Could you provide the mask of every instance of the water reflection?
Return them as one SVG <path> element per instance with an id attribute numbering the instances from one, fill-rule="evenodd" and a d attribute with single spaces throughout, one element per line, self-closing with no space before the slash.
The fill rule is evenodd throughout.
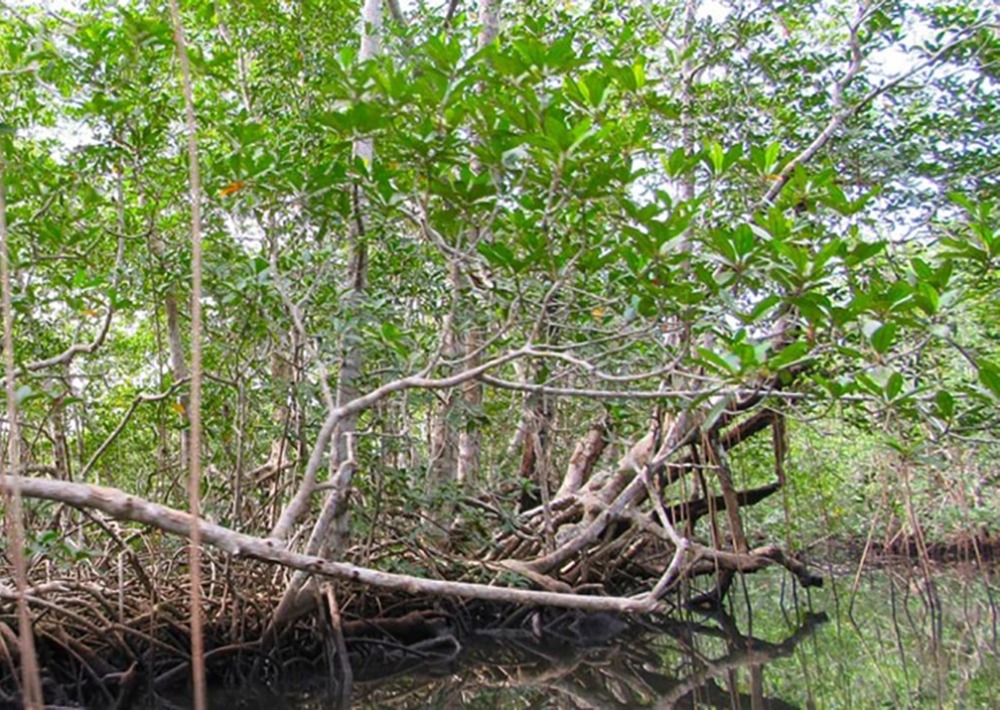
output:
<path id="1" fill-rule="evenodd" d="M 691 612 L 627 623 L 606 615 L 524 611 L 508 616 L 499 628 L 479 619 L 477 628 L 462 629 L 459 652 L 453 646 L 426 644 L 415 652 L 373 653 L 363 642 L 351 644 L 354 673 L 350 704 L 355 707 L 584 708 L 757 708 L 928 707 L 994 708 L 1000 684 L 996 582 L 980 571 L 970 578 L 954 570 L 936 570 L 930 580 L 918 571 L 895 569 L 832 576 L 825 588 L 806 593 L 785 576 L 757 574 L 736 589 L 725 612 L 709 615 Z M 318 667 L 305 672 L 301 666 L 283 673 L 279 684 L 213 692 L 213 708 L 320 708 L 340 704 L 343 690 L 327 680 L 329 672 Z M 184 699 L 160 697 L 155 707 L 184 706 Z"/>

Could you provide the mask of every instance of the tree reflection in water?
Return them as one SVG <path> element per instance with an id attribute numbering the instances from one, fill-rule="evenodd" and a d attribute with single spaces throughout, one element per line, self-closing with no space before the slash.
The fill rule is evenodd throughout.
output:
<path id="1" fill-rule="evenodd" d="M 995 579 L 985 572 L 966 577 L 951 569 L 935 570 L 929 585 L 925 573 L 883 568 L 855 576 L 832 574 L 828 588 L 805 595 L 786 575 L 758 575 L 747 581 L 744 595 L 734 594 L 725 613 L 678 612 L 670 617 L 627 621 L 606 615 L 546 610 L 490 608 L 463 619 L 454 631 L 407 647 L 373 638 L 348 640 L 355 675 L 350 697 L 352 707 L 585 708 L 749 708 L 936 707 L 993 708 L 1000 681 L 1000 664 L 997 659 L 998 619 Z M 212 707 L 319 708 L 344 703 L 344 694 L 322 669 L 330 667 L 325 660 L 308 669 L 288 666 L 280 678 L 282 692 L 244 685 L 241 689 L 212 693 Z M 154 706 L 184 705 L 159 696 Z"/>

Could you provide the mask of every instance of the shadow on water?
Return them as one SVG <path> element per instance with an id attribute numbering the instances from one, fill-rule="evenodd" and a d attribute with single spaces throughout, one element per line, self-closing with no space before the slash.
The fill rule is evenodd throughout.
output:
<path id="1" fill-rule="evenodd" d="M 807 594 L 785 575 L 757 575 L 735 591 L 725 612 L 711 614 L 688 612 L 627 622 L 605 614 L 522 610 L 460 630 L 457 636 L 448 633 L 405 648 L 372 638 L 349 641 L 354 678 L 349 699 L 351 707 L 588 708 L 915 708 L 920 707 L 995 708 L 1000 689 L 996 579 L 981 571 L 968 576 L 955 569 L 938 569 L 931 579 L 909 567 L 833 575 L 827 588 Z M 308 663 L 288 664 L 270 683 L 245 681 L 237 688 L 214 688 L 209 696 L 212 708 L 324 708 L 344 705 L 343 687 L 336 687 L 324 662 Z M 145 707 L 189 707 L 186 695 L 159 695 L 148 698 Z"/>

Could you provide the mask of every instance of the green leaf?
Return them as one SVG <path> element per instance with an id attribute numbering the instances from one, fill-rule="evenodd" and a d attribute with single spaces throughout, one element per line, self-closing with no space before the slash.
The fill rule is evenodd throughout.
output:
<path id="1" fill-rule="evenodd" d="M 766 176 L 774 173 L 777 166 L 777 160 L 780 153 L 780 146 L 777 142 L 772 142 L 765 148 L 755 145 L 750 147 L 750 161 L 760 175 Z"/>
<path id="2" fill-rule="evenodd" d="M 40 397 L 41 393 L 36 393 L 29 385 L 23 384 L 18 387 L 15 393 L 15 403 L 19 406 L 33 399 Z"/>
<path id="3" fill-rule="evenodd" d="M 885 249 L 886 244 L 883 240 L 878 242 L 864 242 L 860 243 L 847 253 L 844 257 L 844 263 L 848 266 L 857 266 L 873 257 Z"/>
<path id="4" fill-rule="evenodd" d="M 911 261 L 911 267 L 918 278 L 924 281 L 928 281 L 934 278 L 935 273 L 931 266 L 926 261 L 919 257 L 914 257 Z"/>
<path id="5" fill-rule="evenodd" d="M 904 382 L 902 375 L 897 372 L 893 372 L 889 377 L 885 387 L 886 399 L 889 401 L 894 401 L 902 389 Z"/>
<path id="6" fill-rule="evenodd" d="M 724 171 L 725 163 L 725 153 L 721 145 L 714 141 L 706 150 L 706 158 L 708 165 L 715 176 L 719 175 Z"/>
<path id="7" fill-rule="evenodd" d="M 726 410 L 732 401 L 732 394 L 728 394 L 719 397 L 710 410 L 701 426 L 703 431 L 707 431 L 711 429 Z"/>
<path id="8" fill-rule="evenodd" d="M 738 369 L 738 358 L 734 358 L 734 362 L 706 348 L 698 348 L 698 352 L 702 359 L 708 364 L 714 365 L 718 370 L 726 374 L 734 374 Z"/>
<path id="9" fill-rule="evenodd" d="M 947 193 L 948 199 L 957 205 L 963 208 L 968 212 L 973 213 L 975 209 L 972 203 L 967 196 L 960 192 L 954 191 Z"/>
<path id="10" fill-rule="evenodd" d="M 642 61 L 637 61 L 633 66 L 633 73 L 636 89 L 642 89 L 646 84 L 646 76 L 644 62 Z"/>
<path id="11" fill-rule="evenodd" d="M 382 338 L 389 342 L 398 342 L 401 337 L 401 333 L 398 327 L 393 322 L 386 321 L 381 324 L 380 330 Z"/>
<path id="12" fill-rule="evenodd" d="M 873 332 L 870 339 L 872 346 L 878 354 L 885 354 L 894 344 L 897 327 L 895 323 L 886 323 Z"/>
<path id="13" fill-rule="evenodd" d="M 776 165 L 778 157 L 780 154 L 781 149 L 780 144 L 776 142 L 772 142 L 767 148 L 765 154 L 765 171 L 769 171 Z"/>
<path id="14" fill-rule="evenodd" d="M 824 377 L 818 373 L 814 373 L 811 378 L 816 382 L 834 399 L 840 398 L 845 393 L 845 388 L 841 383 L 834 379 Z"/>
<path id="15" fill-rule="evenodd" d="M 477 250 L 491 265 L 516 270 L 517 264 L 517 260 L 514 254 L 508 246 L 502 242 L 497 241 L 492 243 L 482 242 L 477 245 Z"/>
<path id="16" fill-rule="evenodd" d="M 918 287 L 915 297 L 918 307 L 929 315 L 933 315 L 938 312 L 940 303 L 939 295 L 935 288 L 929 283 L 925 282 L 921 282 Z"/>
<path id="17" fill-rule="evenodd" d="M 935 404 L 939 417 L 945 420 L 951 419 L 954 413 L 955 404 L 955 400 L 950 392 L 943 390 L 939 390 L 935 396 Z"/>
<path id="18" fill-rule="evenodd" d="M 810 348 L 809 344 L 805 341 L 799 340 L 785 347 L 773 357 L 768 360 L 768 366 L 771 370 L 776 372 L 792 364 L 800 361 L 809 352 Z"/>
<path id="19" fill-rule="evenodd" d="M 770 294 L 757 303 L 749 313 L 739 315 L 741 319 L 745 324 L 751 324 L 759 320 L 775 306 L 781 302 L 781 297 L 775 294 Z"/>
<path id="20" fill-rule="evenodd" d="M 723 170 L 727 170 L 735 164 L 743 155 L 743 145 L 739 143 L 736 143 L 729 148 L 725 153 L 723 160 Z"/>
<path id="21" fill-rule="evenodd" d="M 979 380 L 996 398 L 1000 399 L 1000 367 L 987 360 L 981 359 L 977 361 Z"/>
<path id="22" fill-rule="evenodd" d="M 676 147 L 665 161 L 665 166 L 670 177 L 676 177 L 684 173 L 690 168 L 691 161 L 683 147 Z"/>
<path id="23" fill-rule="evenodd" d="M 840 253 L 842 248 L 842 241 L 837 238 L 833 238 L 823 246 L 813 260 L 812 273 L 818 275 L 823 273 L 823 268 L 831 258 Z"/>

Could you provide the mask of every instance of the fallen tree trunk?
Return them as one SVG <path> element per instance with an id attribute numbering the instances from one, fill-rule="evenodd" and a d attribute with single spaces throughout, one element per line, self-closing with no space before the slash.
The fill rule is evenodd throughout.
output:
<path id="1" fill-rule="evenodd" d="M 588 596 L 574 593 L 556 593 L 432 579 L 386 572 L 342 562 L 333 562 L 288 550 L 277 540 L 251 536 L 203 520 L 198 522 L 202 541 L 237 557 L 253 558 L 320 576 L 414 594 L 468 598 L 533 605 L 543 605 L 591 611 L 611 611 L 627 613 L 643 613 L 662 610 L 663 603 L 652 597 L 629 598 Z M 114 488 L 61 481 L 9 475 L 0 480 L 0 492 L 6 492 L 19 485 L 22 496 L 56 501 L 83 508 L 99 510 L 114 518 L 142 523 L 172 534 L 184 537 L 190 537 L 193 520 L 188 513 L 149 501 Z"/>

